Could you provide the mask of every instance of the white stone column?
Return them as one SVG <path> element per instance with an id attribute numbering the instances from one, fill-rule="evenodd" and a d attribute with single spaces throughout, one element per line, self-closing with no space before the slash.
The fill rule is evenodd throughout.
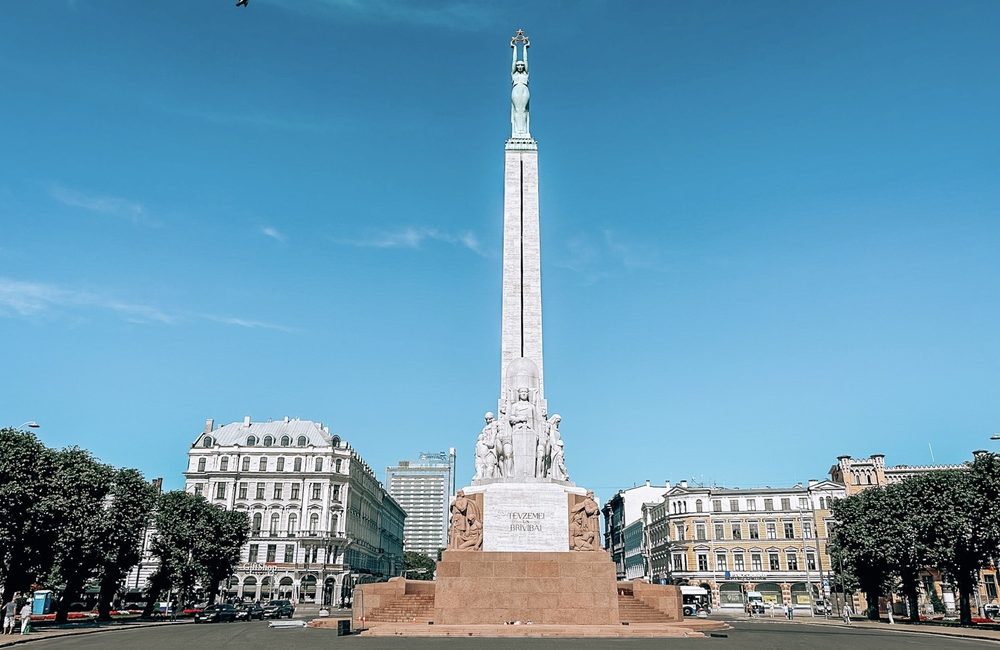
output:
<path id="1" fill-rule="evenodd" d="M 542 349 L 541 293 L 537 145 L 532 141 L 512 141 L 507 144 L 505 155 L 504 196 L 504 245 L 503 252 L 501 398 L 506 395 L 504 372 L 511 361 L 520 357 L 528 358 L 537 366 L 539 374 L 539 398 L 544 396 Z"/>

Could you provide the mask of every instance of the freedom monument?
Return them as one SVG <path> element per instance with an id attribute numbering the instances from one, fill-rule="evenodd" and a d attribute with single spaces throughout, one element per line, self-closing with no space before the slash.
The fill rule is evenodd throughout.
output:
<path id="1" fill-rule="evenodd" d="M 674 587 L 616 582 L 615 567 L 607 551 L 600 548 L 599 507 L 591 492 L 570 482 L 559 414 L 549 414 L 544 391 L 538 185 L 538 145 L 530 132 L 529 39 L 520 29 L 511 40 L 511 137 L 505 142 L 504 163 L 502 319 L 499 398 L 495 412 L 487 412 L 475 445 L 475 475 L 471 484 L 458 491 L 450 509 L 449 540 L 432 583 L 395 578 L 386 583 L 359 586 L 354 593 L 354 622 L 360 627 L 386 623 L 433 623 L 435 635 L 455 626 L 497 626 L 514 622 L 538 626 L 619 626 L 619 622 L 666 623 L 682 619 L 679 590 Z M 411 627 L 397 634 L 416 633 Z"/>

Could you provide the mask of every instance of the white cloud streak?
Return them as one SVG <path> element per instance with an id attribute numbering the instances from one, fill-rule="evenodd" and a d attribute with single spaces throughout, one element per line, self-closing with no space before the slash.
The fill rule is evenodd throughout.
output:
<path id="1" fill-rule="evenodd" d="M 265 226 L 260 229 L 260 233 L 279 242 L 283 243 L 287 240 L 286 235 L 274 228 L 269 226 Z"/>
<path id="2" fill-rule="evenodd" d="M 395 248 L 420 249 L 426 241 L 436 241 L 465 248 L 481 256 L 488 257 L 488 253 L 484 248 L 474 233 L 467 231 L 459 233 L 451 233 L 428 227 L 409 226 L 396 230 L 378 232 L 366 237 L 358 239 L 348 239 L 334 238 L 336 243 L 359 247 L 388 249 Z"/>
<path id="3" fill-rule="evenodd" d="M 291 333 L 298 332 L 295 328 L 268 322 L 237 317 L 198 313 L 193 315 L 178 312 L 174 313 L 147 304 L 122 300 L 103 293 L 84 289 L 73 288 L 47 283 L 18 280 L 0 276 L 0 317 L 17 317 L 26 318 L 53 315 L 77 314 L 82 311 L 111 312 L 131 323 L 173 325 L 202 320 L 249 329 L 264 329 Z"/>
<path id="4" fill-rule="evenodd" d="M 55 184 L 48 188 L 49 194 L 54 200 L 68 207 L 78 208 L 94 213 L 126 220 L 136 225 L 155 226 L 159 225 L 157 221 L 153 219 L 144 205 L 138 202 L 115 196 L 90 194 Z"/>

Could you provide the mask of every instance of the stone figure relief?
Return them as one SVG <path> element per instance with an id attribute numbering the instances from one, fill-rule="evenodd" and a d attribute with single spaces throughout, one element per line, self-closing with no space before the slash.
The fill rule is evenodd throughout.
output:
<path id="1" fill-rule="evenodd" d="M 559 414 L 555 414 L 548 420 L 548 472 L 544 475 L 554 479 L 565 481 L 569 479 L 564 457 L 564 445 L 559 428 L 561 417 Z"/>
<path id="2" fill-rule="evenodd" d="M 600 550 L 599 539 L 599 506 L 595 500 L 593 491 L 588 491 L 585 497 L 570 507 L 570 550 L 577 551 L 593 551 Z"/>
<path id="3" fill-rule="evenodd" d="M 476 498 L 467 497 L 463 490 L 459 490 L 450 508 L 451 518 L 448 548 L 454 550 L 481 550 L 483 534 L 481 510 Z"/>
<path id="4" fill-rule="evenodd" d="M 528 38 L 520 28 L 511 40 L 512 56 L 511 124 L 512 124 L 512 138 L 530 138 L 529 125 L 529 106 L 530 94 L 528 86 L 529 77 L 528 72 L 528 49 L 531 45 Z M 518 43 L 523 43 L 523 58 L 518 60 Z"/>
<path id="5" fill-rule="evenodd" d="M 488 479 L 498 477 L 499 473 L 497 442 L 498 444 L 497 427 L 492 411 L 484 414 L 485 424 L 477 440 L 475 451 L 475 479 Z"/>

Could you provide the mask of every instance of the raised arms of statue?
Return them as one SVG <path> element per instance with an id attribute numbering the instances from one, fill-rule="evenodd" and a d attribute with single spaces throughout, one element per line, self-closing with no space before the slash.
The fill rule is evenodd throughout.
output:
<path id="1" fill-rule="evenodd" d="M 530 93 L 528 87 L 528 76 L 527 54 L 530 42 L 521 29 L 517 33 L 511 40 L 512 54 L 512 70 L 511 113 L 512 137 L 519 138 L 530 138 L 529 121 L 529 113 Z M 523 43 L 523 57 L 518 59 L 518 43 Z"/>
<path id="2" fill-rule="evenodd" d="M 523 63 L 523 72 L 528 73 L 528 49 L 530 46 L 530 41 L 520 28 L 511 40 L 512 56 L 512 74 L 517 72 L 518 54 L 517 43 L 523 43 L 523 55 L 521 60 Z"/>

